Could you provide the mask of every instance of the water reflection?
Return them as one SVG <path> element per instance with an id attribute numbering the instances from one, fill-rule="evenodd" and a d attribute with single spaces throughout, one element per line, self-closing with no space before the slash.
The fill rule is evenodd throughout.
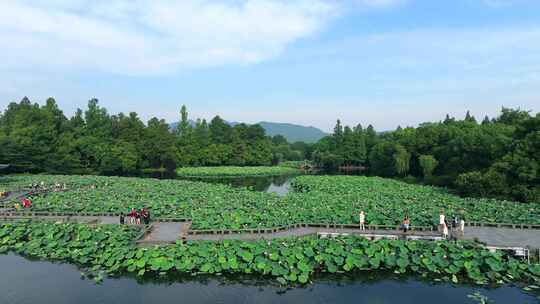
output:
<path id="1" fill-rule="evenodd" d="M 226 184 L 235 187 L 244 187 L 256 191 L 272 193 L 282 196 L 286 195 L 290 190 L 290 183 L 295 176 L 285 175 L 283 176 L 272 176 L 228 177 L 212 178 L 214 177 L 194 178 L 193 177 L 187 178 L 181 178 L 183 179 L 201 181 L 209 183 L 215 183 Z"/>

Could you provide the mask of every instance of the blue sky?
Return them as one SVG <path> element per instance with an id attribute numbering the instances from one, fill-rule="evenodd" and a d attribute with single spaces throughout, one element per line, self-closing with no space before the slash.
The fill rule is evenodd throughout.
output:
<path id="1" fill-rule="evenodd" d="M 462 118 L 467 109 L 480 118 L 486 115 L 494 116 L 503 105 L 540 112 L 540 1 L 534 0 L 237 0 L 215 1 L 193 0 L 13 0 L 0 2 L 0 110 L 27 95 L 33 101 L 42 102 L 52 95 L 69 116 L 78 108 L 85 108 L 88 99 L 95 97 L 113 113 L 136 111 L 145 120 L 155 116 L 171 121 L 177 121 L 180 105 L 186 104 L 192 117 L 210 118 L 217 114 L 229 120 L 250 122 L 265 121 L 288 122 L 315 126 L 329 131 L 338 117 L 347 124 L 373 124 L 379 131 L 441 119 L 448 113 Z"/>

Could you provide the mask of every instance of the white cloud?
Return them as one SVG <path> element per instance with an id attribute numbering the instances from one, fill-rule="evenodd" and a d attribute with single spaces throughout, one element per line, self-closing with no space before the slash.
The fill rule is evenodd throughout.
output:
<path id="1" fill-rule="evenodd" d="M 125 74 L 143 74 L 162 73 L 183 68 L 256 63 L 278 56 L 291 42 L 311 36 L 321 30 L 336 13 L 339 7 L 338 3 L 324 0 L 239 0 L 217 1 L 191 0 L 176 1 L 162 0 L 115 0 L 105 1 L 77 0 L 29 1 L 0 1 L 0 54 L 2 58 L 4 69 L 33 68 L 37 66 L 95 69 Z"/>
<path id="2" fill-rule="evenodd" d="M 382 8 L 397 6 L 405 3 L 408 0 L 356 0 L 356 3 L 362 5 L 369 7 Z"/>

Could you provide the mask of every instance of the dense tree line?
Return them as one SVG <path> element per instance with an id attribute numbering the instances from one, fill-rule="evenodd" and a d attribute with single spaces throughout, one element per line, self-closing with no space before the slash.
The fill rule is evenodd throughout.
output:
<path id="1" fill-rule="evenodd" d="M 540 113 L 533 116 L 528 112 L 517 109 L 503 108 L 499 116 L 493 119 L 485 118 L 480 123 L 472 116 L 468 112 L 463 120 L 457 120 L 447 115 L 444 121 L 433 123 L 425 123 L 416 128 L 409 127 L 405 128 L 398 127 L 396 131 L 377 133 L 371 125 L 364 129 L 359 125 L 353 128 L 345 127 L 338 121 L 332 135 L 322 139 L 314 148 L 313 160 L 320 168 L 335 169 L 341 166 L 357 166 L 365 168 L 366 174 L 388 177 L 394 177 L 454 188 L 464 195 L 501 198 L 532 202 L 540 202 Z"/>
<path id="2" fill-rule="evenodd" d="M 149 168 L 173 172 L 177 166 L 218 166 L 223 165 L 252 166 L 277 164 L 282 161 L 310 159 L 319 167 L 332 172 L 343 166 L 361 169 L 365 174 L 406 179 L 410 181 L 452 187 L 464 195 L 505 198 L 523 201 L 540 201 L 540 114 L 532 115 L 527 111 L 503 108 L 499 116 L 493 119 L 485 118 L 480 123 L 468 113 L 462 121 L 448 116 L 443 121 L 423 124 L 417 127 L 398 128 L 390 132 L 378 132 L 370 125 L 364 129 L 360 124 L 354 127 L 344 126 L 338 121 L 331 136 L 327 136 L 314 145 L 299 142 L 291 144 L 282 136 L 268 137 L 259 125 L 238 124 L 233 127 L 217 115 L 209 123 L 205 120 L 190 120 L 185 106 L 181 108 L 179 124 L 173 129 L 162 119 L 152 118 L 145 125 L 136 113 L 112 115 L 93 98 L 85 111 L 79 109 L 71 118 L 66 117 L 51 97 L 41 106 L 25 98 L 20 102 L 10 104 L 0 116 L 0 163 L 9 163 L 11 172 L 41 172 L 74 174 L 137 175 Z"/>
<path id="3" fill-rule="evenodd" d="M 41 172 L 75 174 L 137 175 L 146 169 L 159 169 L 173 172 L 177 166 L 230 165 L 270 165 L 285 160 L 303 160 L 308 149 L 303 143 L 290 144 L 281 136 L 267 137 L 263 128 L 258 125 L 239 124 L 232 127 L 217 116 L 208 123 L 204 120 L 197 120 L 193 124 L 188 118 L 187 108 L 183 106 L 181 110 L 181 120 L 175 131 L 162 119 L 152 118 L 145 125 L 136 113 L 112 115 L 94 99 L 90 100 L 85 111 L 79 110 L 70 118 L 66 117 L 53 98 L 49 98 L 43 106 L 24 98 L 20 103 L 11 103 L 0 116 L 0 163 L 9 163 L 11 172 Z"/>

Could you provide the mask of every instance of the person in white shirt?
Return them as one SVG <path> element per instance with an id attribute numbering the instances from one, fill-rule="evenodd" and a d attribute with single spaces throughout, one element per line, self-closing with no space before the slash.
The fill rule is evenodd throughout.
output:
<path id="1" fill-rule="evenodd" d="M 444 212 L 441 211 L 441 212 L 439 216 L 439 225 L 441 225 L 445 224 L 445 217 Z"/>
<path id="2" fill-rule="evenodd" d="M 360 228 L 361 230 L 365 230 L 365 214 L 363 210 L 360 213 L 359 218 Z"/>
<path id="3" fill-rule="evenodd" d="M 449 234 L 448 228 L 446 224 L 443 224 L 443 236 L 446 240 L 448 238 L 448 234 Z"/>
<path id="4" fill-rule="evenodd" d="M 438 228 L 440 233 L 441 232 L 442 234 L 443 230 L 443 225 L 445 225 L 445 216 L 443 211 L 441 210 L 439 217 L 439 223 Z"/>
<path id="5" fill-rule="evenodd" d="M 460 234 L 463 236 L 464 235 L 465 223 L 464 219 L 462 217 L 459 223 L 459 228 Z"/>

